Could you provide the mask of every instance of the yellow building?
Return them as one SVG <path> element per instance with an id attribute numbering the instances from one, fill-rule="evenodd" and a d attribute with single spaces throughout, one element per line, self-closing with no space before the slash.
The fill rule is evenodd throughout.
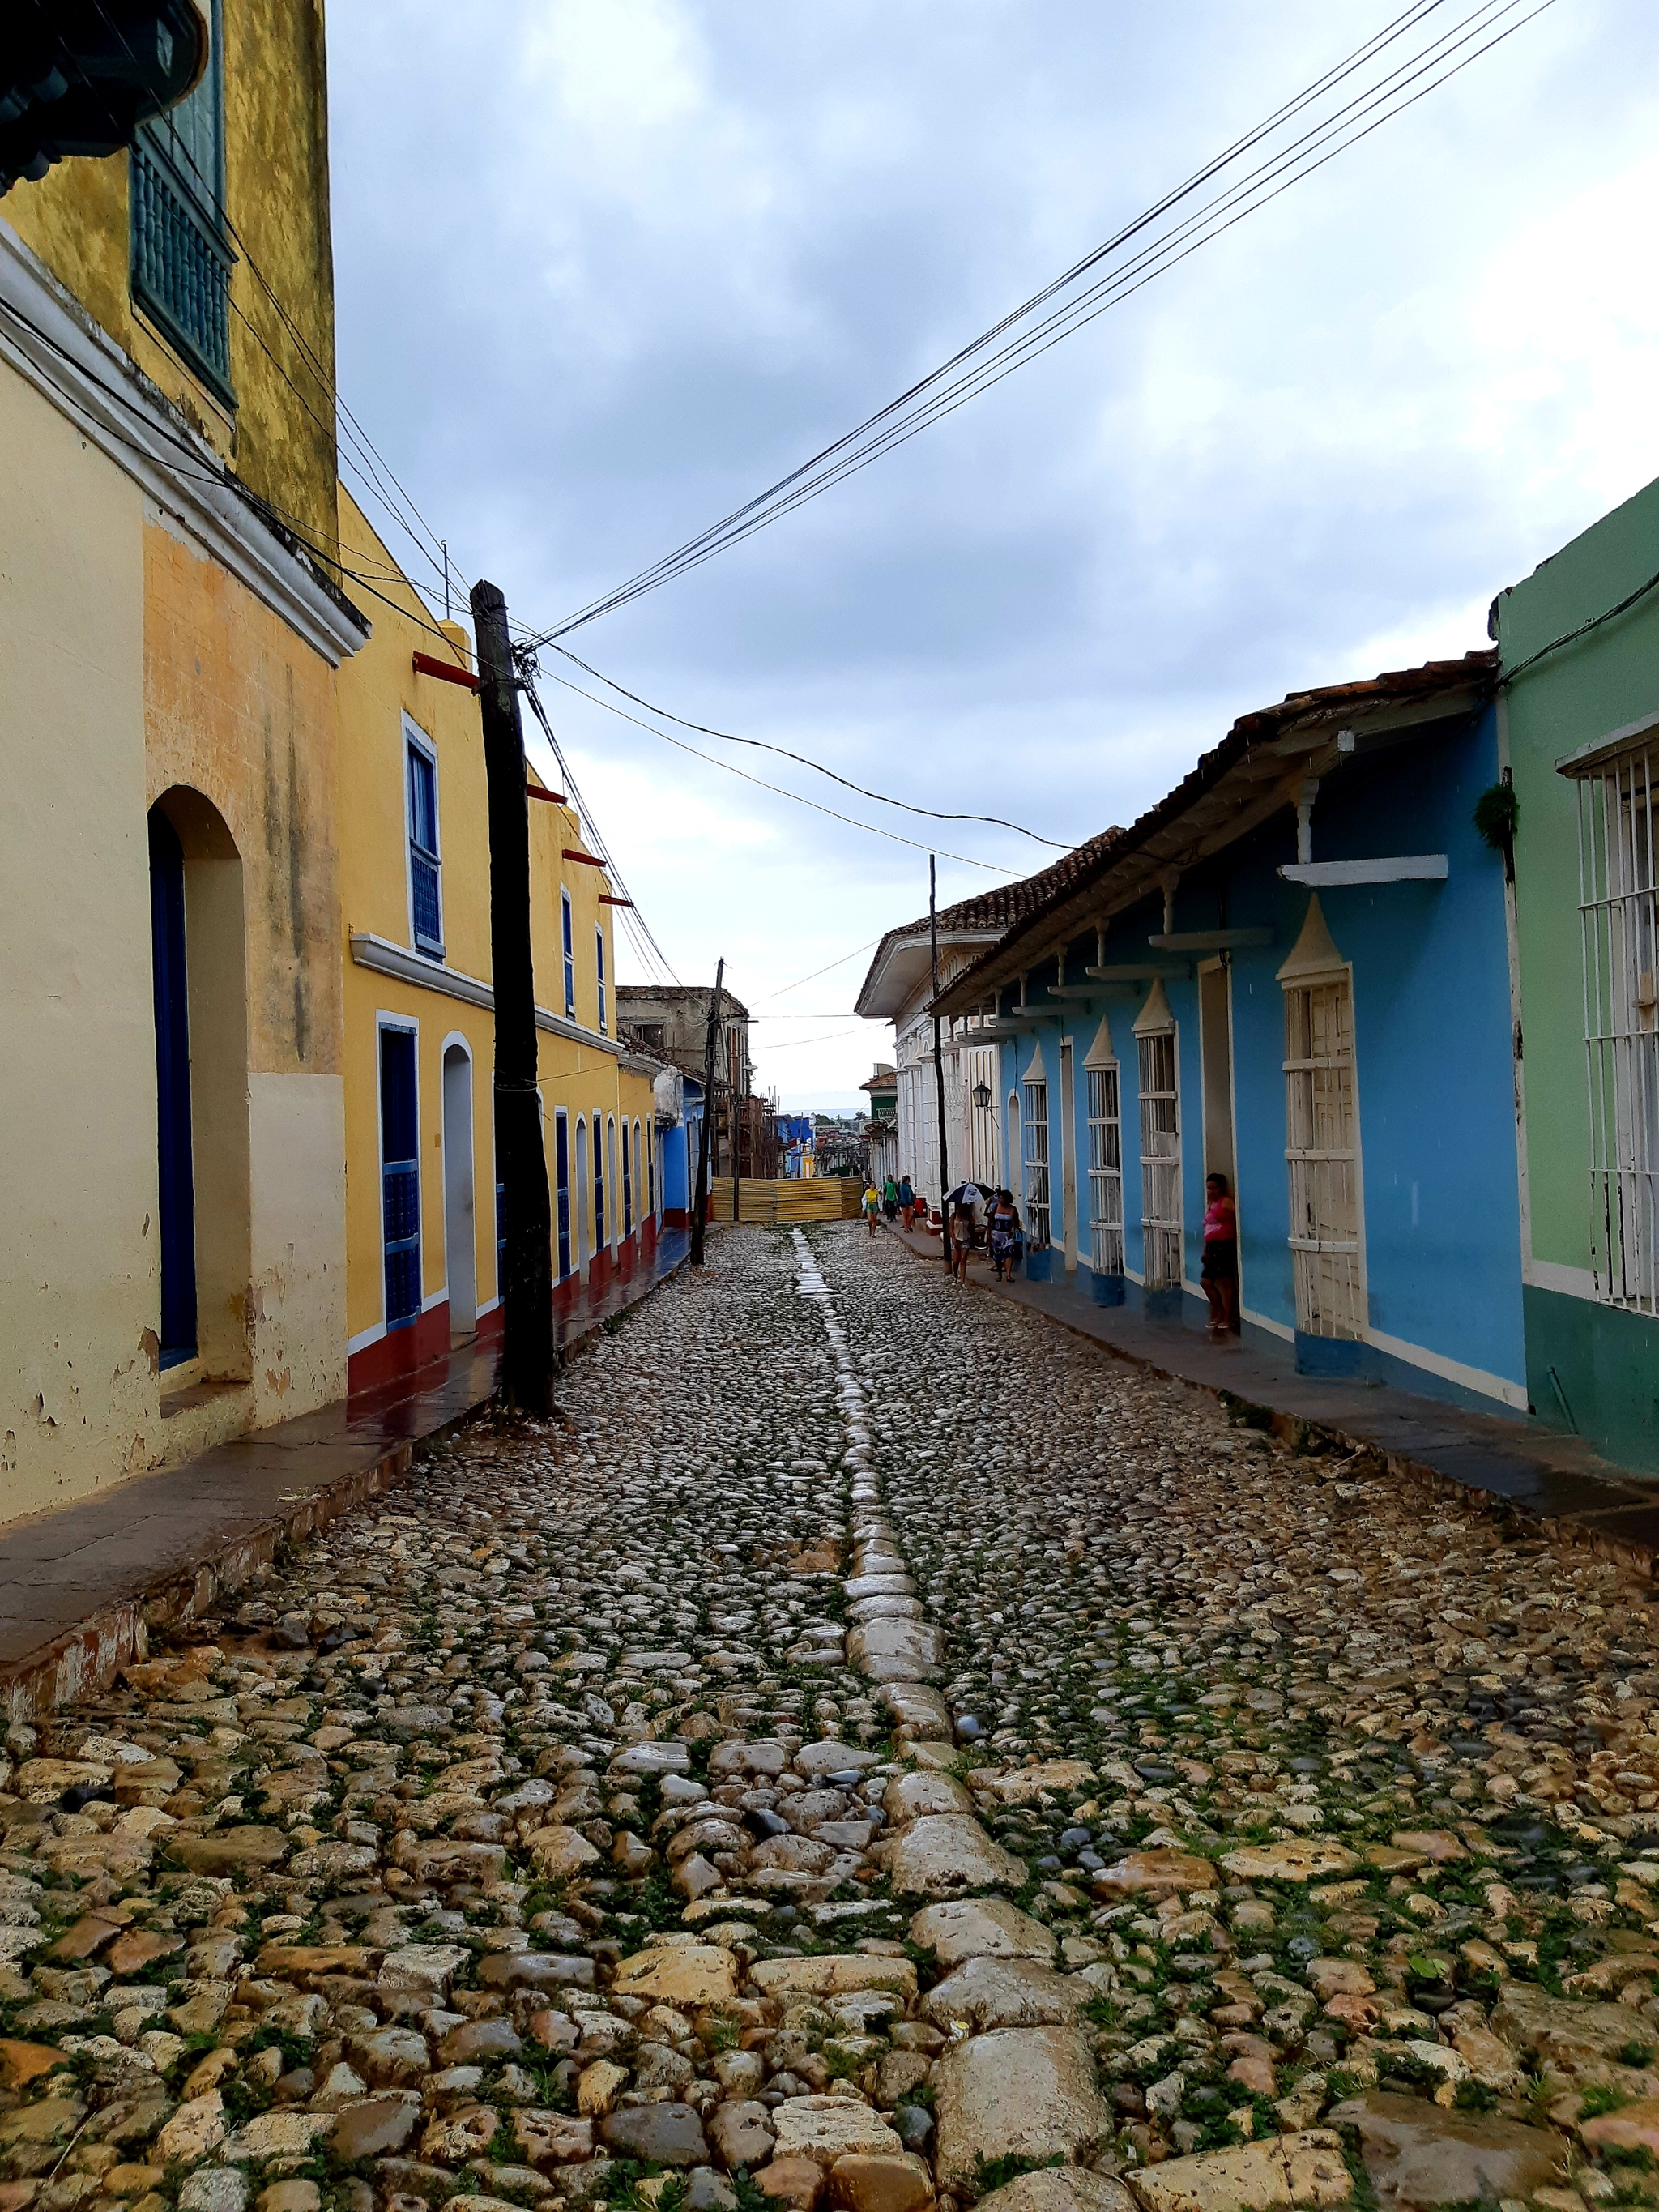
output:
<path id="1" fill-rule="evenodd" d="M 498 1224 L 492 1115 L 493 1008 L 486 774 L 469 637 L 459 623 L 437 626 L 343 488 L 339 501 L 344 565 L 374 578 L 374 638 L 338 675 L 347 1180 L 347 1301 L 352 1390 L 370 1389 L 499 1326 Z M 603 868 L 586 862 L 579 813 L 531 776 L 530 820 L 533 959 L 537 980 L 539 1079 L 554 1226 L 556 1283 L 567 1303 L 584 1281 L 597 1290 L 654 1247 L 662 1206 L 653 1085 L 661 1064 L 627 1048 L 617 1035 L 611 885 Z"/>
<path id="2" fill-rule="evenodd" d="M 303 543 L 328 548 L 336 532 L 332 308 L 321 9 L 317 0 L 239 0 L 221 27 L 216 0 L 208 67 L 185 103 L 109 159 L 70 161 L 0 197 L 0 732 L 7 804 L 0 811 L 0 977 L 8 1044 L 1 1060 L 0 1518 L 46 1507 L 340 1395 L 346 1383 L 345 1122 L 335 672 L 362 647 L 369 627 Z"/>

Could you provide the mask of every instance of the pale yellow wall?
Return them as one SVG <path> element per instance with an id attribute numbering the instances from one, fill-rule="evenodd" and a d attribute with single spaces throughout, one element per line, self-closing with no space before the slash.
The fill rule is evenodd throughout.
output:
<path id="1" fill-rule="evenodd" d="M 0 368 L 0 771 L 6 797 L 0 811 L 0 1010 L 7 1046 L 0 1056 L 0 1219 L 4 1222 L 0 1310 L 0 1519 L 68 1501 L 148 1461 L 157 1410 L 155 1063 L 145 812 L 143 682 L 143 518 L 138 490 L 19 378 Z"/>

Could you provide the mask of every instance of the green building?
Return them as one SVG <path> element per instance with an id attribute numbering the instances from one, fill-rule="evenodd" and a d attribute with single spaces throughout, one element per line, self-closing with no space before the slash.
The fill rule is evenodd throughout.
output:
<path id="1" fill-rule="evenodd" d="M 1513 787 L 1512 979 L 1528 1394 L 1540 1418 L 1582 1434 L 1608 1456 L 1634 1468 L 1659 1472 L 1659 968 L 1655 773 L 1659 773 L 1659 482 L 1602 519 L 1495 601 L 1492 629 L 1500 653 L 1500 748 Z M 1506 802 L 1491 797 L 1487 817 L 1501 838 Z"/>

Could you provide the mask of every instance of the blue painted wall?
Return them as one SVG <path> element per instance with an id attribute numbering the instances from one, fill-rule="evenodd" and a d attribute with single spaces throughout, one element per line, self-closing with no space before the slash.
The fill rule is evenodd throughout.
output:
<path id="1" fill-rule="evenodd" d="M 1313 816 L 1313 853 L 1316 860 L 1445 852 L 1446 882 L 1327 888 L 1318 894 L 1330 934 L 1352 970 L 1368 1313 L 1370 1329 L 1522 1389 L 1525 1376 L 1510 1001 L 1502 860 L 1480 841 L 1470 819 L 1477 797 L 1498 777 L 1495 720 L 1488 710 L 1466 735 L 1425 740 L 1350 763 L 1324 781 Z M 1276 972 L 1299 936 L 1311 895 L 1276 873 L 1295 858 L 1295 818 L 1288 810 L 1182 884 L 1175 901 L 1175 930 L 1270 926 L 1273 944 L 1231 955 L 1233 1082 L 1242 1297 L 1244 1310 L 1288 1333 L 1296 1322 L 1285 1148 L 1284 996 Z M 1028 1007 L 1056 1011 L 1036 1036 L 1048 1075 L 1055 1243 L 1060 1242 L 1059 1036 L 1073 1037 L 1079 1262 L 1089 1259 L 1085 1060 L 1103 1010 L 1110 1020 L 1122 1091 L 1127 1267 L 1142 1274 L 1136 1018 L 1147 989 L 1121 985 L 1092 1009 L 1047 997 L 1053 961 L 1028 982 Z M 1164 984 L 1178 1030 L 1185 1277 L 1196 1291 L 1205 1198 L 1199 988 L 1194 972 Z M 1116 918 L 1105 941 L 1108 964 L 1152 957 L 1146 938 L 1163 927 L 1161 899 Z M 1495 1400 L 1382 1352 L 1371 1364 L 1389 1380 L 1493 1408 Z M 1034 1039 L 1021 1036 L 1001 1048 L 1003 1106 L 1030 1057 Z M 1097 953 L 1093 932 L 1068 948 L 1065 981 L 1080 985 Z M 1010 1158 L 1008 1181 L 1018 1194 L 1019 1161 Z"/>

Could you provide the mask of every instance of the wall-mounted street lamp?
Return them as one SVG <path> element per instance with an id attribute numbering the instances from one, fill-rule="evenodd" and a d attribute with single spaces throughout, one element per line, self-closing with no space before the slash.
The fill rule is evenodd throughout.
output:
<path id="1" fill-rule="evenodd" d="M 970 1095 L 975 1107 L 982 1112 L 989 1108 L 993 1095 L 988 1085 L 982 1079 L 974 1085 Z"/>

